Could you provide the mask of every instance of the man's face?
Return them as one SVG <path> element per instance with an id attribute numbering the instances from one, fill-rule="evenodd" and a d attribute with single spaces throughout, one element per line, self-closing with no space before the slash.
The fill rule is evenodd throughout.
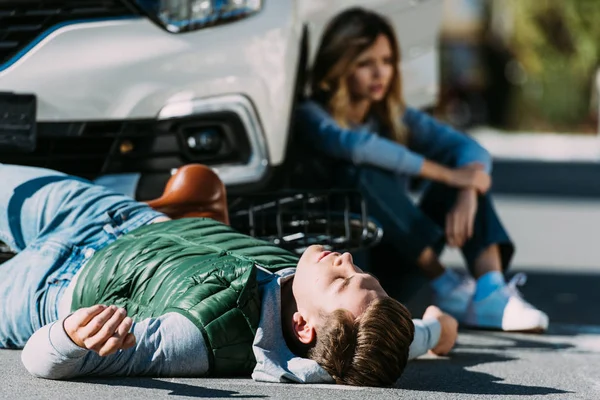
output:
<path id="1" fill-rule="evenodd" d="M 325 251 L 322 246 L 314 245 L 306 249 L 299 261 L 293 283 L 292 290 L 297 303 L 298 311 L 310 318 L 319 319 L 323 313 L 327 314 L 339 309 L 345 309 L 352 313 L 355 318 L 361 315 L 362 313 L 374 299 L 387 296 L 377 279 L 371 275 L 364 272 L 354 264 L 350 253 L 340 253 Z"/>

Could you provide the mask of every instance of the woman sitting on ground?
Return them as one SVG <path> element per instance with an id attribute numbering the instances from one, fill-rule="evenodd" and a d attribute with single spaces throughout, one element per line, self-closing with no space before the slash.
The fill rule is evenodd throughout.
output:
<path id="1" fill-rule="evenodd" d="M 336 160 L 332 168 L 334 181 L 346 188 L 357 188 L 366 200 L 369 213 L 382 224 L 384 232 L 383 242 L 396 248 L 400 256 L 399 261 L 385 268 L 402 268 L 417 265 L 429 280 L 436 304 L 464 324 L 476 328 L 540 332 L 548 328 L 548 316 L 523 299 L 514 284 L 507 284 L 504 277 L 515 249 L 494 208 L 490 191 L 491 156 L 476 141 L 420 111 L 406 106 L 402 97 L 399 47 L 393 28 L 383 16 L 361 8 L 353 8 L 342 13 L 333 19 L 325 30 L 315 61 L 311 79 L 312 98 L 300 105 L 296 118 L 297 134 L 306 144 L 329 160 Z M 445 245 L 461 249 L 471 275 L 465 278 L 440 264 L 439 255 Z M 421 178 L 429 183 L 418 207 L 409 196 L 409 180 L 414 177 Z"/>

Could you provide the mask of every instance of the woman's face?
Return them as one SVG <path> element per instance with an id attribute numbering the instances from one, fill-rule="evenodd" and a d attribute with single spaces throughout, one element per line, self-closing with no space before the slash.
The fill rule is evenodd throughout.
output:
<path id="1" fill-rule="evenodd" d="M 392 49 L 389 40 L 385 35 L 380 34 L 373 45 L 358 56 L 351 74 L 348 81 L 349 90 L 353 100 L 369 100 L 373 102 L 381 101 L 386 95 L 395 72 L 395 68 Z"/>

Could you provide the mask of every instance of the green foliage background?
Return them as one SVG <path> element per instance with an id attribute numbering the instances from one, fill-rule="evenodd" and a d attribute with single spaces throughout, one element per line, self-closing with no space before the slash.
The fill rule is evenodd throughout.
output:
<path id="1" fill-rule="evenodd" d="M 565 130 L 578 131 L 591 127 L 597 107 L 592 101 L 595 89 L 595 75 L 599 66 L 600 54 L 600 0 L 499 0 L 514 24 L 509 43 L 517 59 L 525 72 L 523 82 L 515 92 L 512 103 L 511 124 L 515 129 L 526 128 L 537 130 Z"/>

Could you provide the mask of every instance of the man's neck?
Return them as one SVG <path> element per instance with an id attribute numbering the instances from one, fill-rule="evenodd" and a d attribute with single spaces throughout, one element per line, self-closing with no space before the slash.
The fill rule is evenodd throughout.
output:
<path id="1" fill-rule="evenodd" d="M 360 125 L 364 122 L 370 110 L 371 106 L 371 101 L 363 99 L 364 100 L 354 100 L 350 103 L 347 116 L 349 121 L 354 124 Z"/>
<path id="2" fill-rule="evenodd" d="M 299 341 L 294 333 L 293 324 L 293 317 L 295 312 L 297 312 L 297 307 L 296 300 L 293 294 L 292 287 L 293 281 L 294 277 L 284 282 L 281 288 L 281 314 L 282 332 L 288 348 L 296 355 L 302 357 L 306 357 L 307 348 Z"/>

